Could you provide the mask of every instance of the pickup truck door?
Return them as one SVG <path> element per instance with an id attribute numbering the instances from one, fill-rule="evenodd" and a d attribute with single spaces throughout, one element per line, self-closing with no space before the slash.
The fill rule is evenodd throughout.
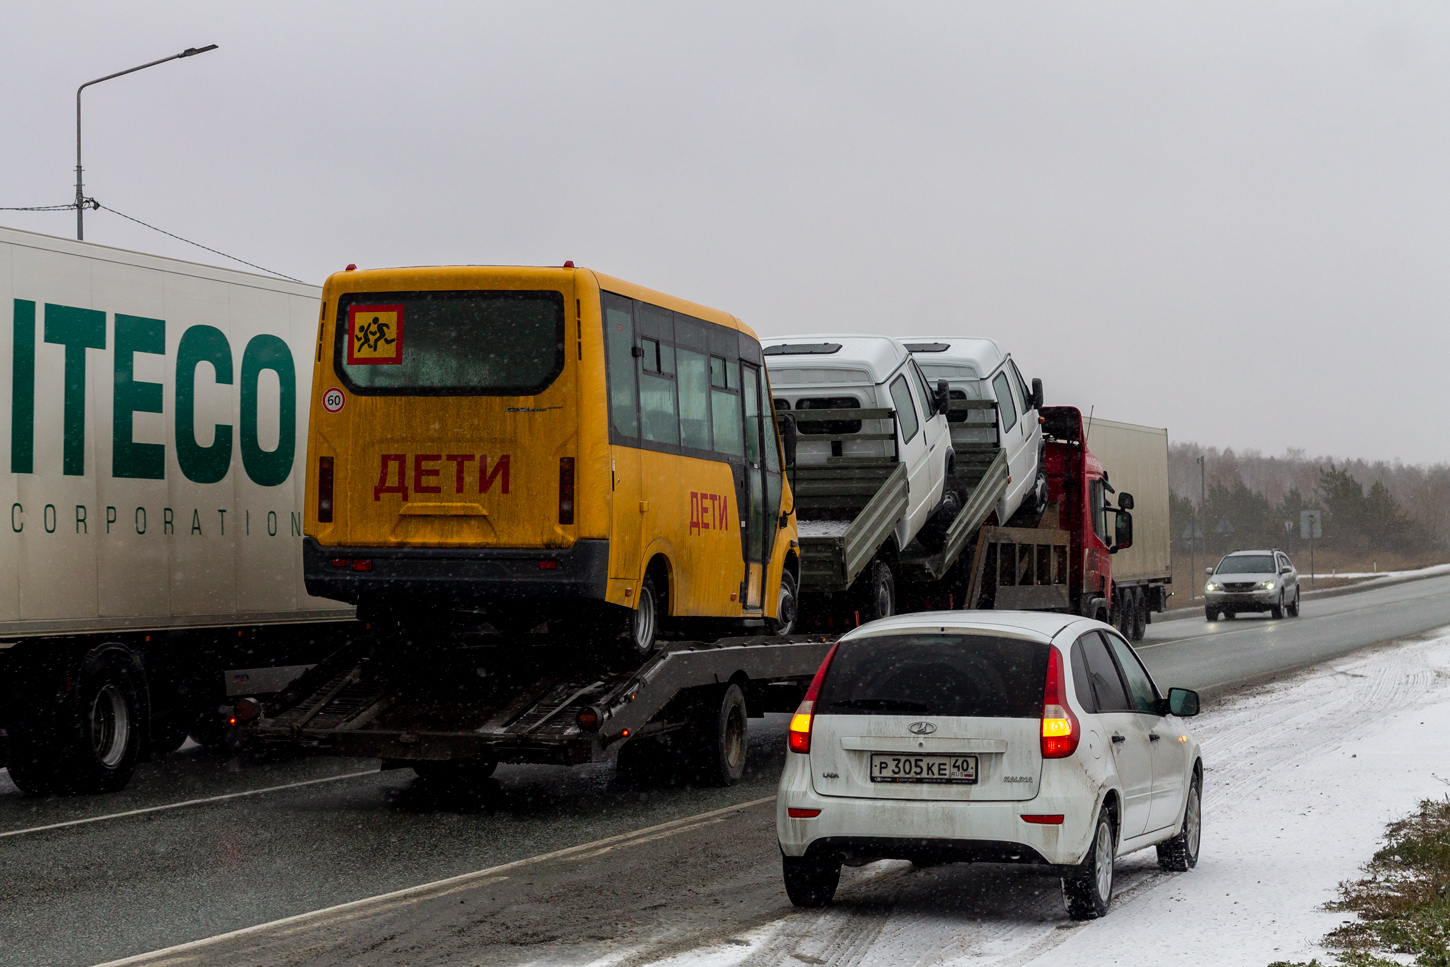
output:
<path id="1" fill-rule="evenodd" d="M 945 414 L 937 412 L 935 398 L 924 375 L 915 361 L 911 360 L 909 364 L 914 378 L 913 382 L 919 393 L 924 421 L 923 430 L 928 453 L 928 466 L 933 496 L 929 504 L 934 508 L 939 504 L 946 477 L 946 456 L 950 446 L 950 433 Z"/>
<path id="2" fill-rule="evenodd" d="M 910 380 L 903 369 L 888 382 L 888 390 L 896 413 L 897 435 L 900 461 L 906 464 L 909 496 L 904 531 L 898 531 L 897 537 L 903 547 L 913 539 L 934 506 L 928 499 L 932 497 L 931 480 L 925 435 L 922 431 L 921 411 L 910 388 Z"/>
<path id="3" fill-rule="evenodd" d="M 1029 452 L 1026 420 L 1022 418 L 1022 399 L 1009 371 L 1004 367 L 991 378 L 991 386 L 998 405 L 1000 442 L 1006 452 L 1010 477 L 1005 503 L 1008 516 L 1015 512 L 1025 488 L 1032 486 L 1032 480 L 1024 479 L 1035 456 L 1035 452 Z"/>

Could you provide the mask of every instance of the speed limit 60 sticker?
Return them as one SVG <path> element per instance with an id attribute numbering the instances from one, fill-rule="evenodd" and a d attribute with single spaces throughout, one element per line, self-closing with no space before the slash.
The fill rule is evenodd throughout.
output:
<path id="1" fill-rule="evenodd" d="M 322 405 L 327 412 L 335 414 L 343 410 L 346 402 L 346 397 L 342 390 L 334 387 L 326 391 L 322 398 Z"/>

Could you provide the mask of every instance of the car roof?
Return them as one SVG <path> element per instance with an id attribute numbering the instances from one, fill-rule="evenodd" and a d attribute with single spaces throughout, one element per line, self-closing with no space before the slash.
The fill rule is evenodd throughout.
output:
<path id="1" fill-rule="evenodd" d="M 922 367 L 947 365 L 972 370 L 976 379 L 985 378 L 1003 364 L 1006 356 L 994 340 L 981 337 L 904 337 L 901 342 L 907 345 L 930 345 L 933 349 L 912 351 L 918 362 Z M 938 345 L 946 348 L 937 349 Z"/>
<path id="2" fill-rule="evenodd" d="M 1276 553 L 1283 553 L 1278 549 L 1258 549 L 1236 550 L 1224 555 L 1224 557 L 1229 557 L 1247 555 L 1272 555 Z"/>
<path id="3" fill-rule="evenodd" d="M 1026 638 L 1048 643 L 1071 625 L 1087 620 L 1078 616 L 1053 612 L 1017 611 L 980 611 L 972 610 L 911 613 L 873 621 L 852 630 L 842 640 L 886 634 L 939 631 L 943 629 L 953 632 L 978 632 Z"/>
<path id="4" fill-rule="evenodd" d="M 884 336 L 853 334 L 813 334 L 774 336 L 761 339 L 762 348 L 768 349 L 773 346 L 790 345 L 819 346 L 823 344 L 839 345 L 840 349 L 830 352 L 803 352 L 799 354 L 771 355 L 767 352 L 765 363 L 773 385 L 796 385 L 801 382 L 817 383 L 815 380 L 791 380 L 792 373 L 804 370 L 849 370 L 864 371 L 874 385 L 885 382 L 910 356 L 899 340 Z"/>

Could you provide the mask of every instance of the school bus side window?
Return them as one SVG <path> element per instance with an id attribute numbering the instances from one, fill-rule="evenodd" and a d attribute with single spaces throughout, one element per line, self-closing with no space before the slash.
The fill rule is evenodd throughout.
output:
<path id="1" fill-rule="evenodd" d="M 673 344 L 673 315 L 670 311 L 643 303 L 636 303 L 636 319 L 644 352 L 645 371 L 641 374 L 640 393 L 643 440 L 674 446 L 680 444 L 675 375 L 675 350 Z"/>
<path id="2" fill-rule="evenodd" d="M 634 324 L 631 300 L 605 293 L 603 300 L 607 344 L 610 412 L 614 430 L 623 437 L 635 438 L 639 437 L 638 394 L 636 374 Z"/>
<path id="3" fill-rule="evenodd" d="M 710 391 L 707 354 L 690 346 L 703 350 L 706 344 L 706 333 L 699 324 L 677 314 L 675 320 L 677 379 L 681 443 L 683 447 L 704 450 L 711 450 Z"/>
<path id="4" fill-rule="evenodd" d="M 726 456 L 738 458 L 744 456 L 744 441 L 742 431 L 742 414 L 738 375 L 734 372 L 735 366 L 722 357 L 710 357 L 711 376 L 711 397 L 715 452 Z"/>

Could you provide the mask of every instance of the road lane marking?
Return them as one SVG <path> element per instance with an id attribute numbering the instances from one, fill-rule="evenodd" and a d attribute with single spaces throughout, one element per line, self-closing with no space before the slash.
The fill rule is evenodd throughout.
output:
<path id="1" fill-rule="evenodd" d="M 279 919 L 156 950 L 98 964 L 92 967 L 123 967 L 194 951 L 224 941 L 236 939 L 282 927 L 294 927 L 307 921 L 333 915 L 353 913 L 369 905 L 404 899 L 420 899 L 432 892 L 443 895 L 464 886 L 501 878 L 499 874 L 510 870 L 640 839 L 657 839 L 693 830 L 713 819 L 775 801 L 776 795 L 765 797 L 535 856 L 509 862 L 484 869 Z"/>
<path id="2" fill-rule="evenodd" d="M 267 787 L 155 806 L 26 828 L 0 832 L 0 838 L 5 838 L 158 812 L 258 795 L 278 791 L 303 787 L 371 775 L 378 775 L 381 770 L 374 769 Z"/>

